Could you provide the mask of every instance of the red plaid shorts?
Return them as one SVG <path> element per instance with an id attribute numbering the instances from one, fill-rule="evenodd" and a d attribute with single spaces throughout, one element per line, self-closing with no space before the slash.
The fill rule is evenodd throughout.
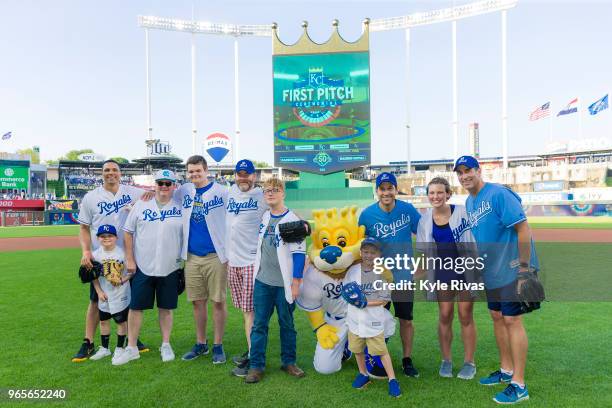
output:
<path id="1" fill-rule="evenodd" d="M 250 265 L 243 267 L 229 267 L 229 284 L 233 306 L 245 312 L 250 312 L 254 310 L 253 303 L 253 297 L 254 281 L 253 277 L 254 273 L 254 265 Z"/>

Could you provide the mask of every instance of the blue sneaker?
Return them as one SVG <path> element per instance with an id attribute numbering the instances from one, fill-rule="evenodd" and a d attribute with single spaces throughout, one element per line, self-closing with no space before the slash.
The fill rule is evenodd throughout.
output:
<path id="1" fill-rule="evenodd" d="M 513 376 L 508 374 L 503 373 L 499 370 L 490 373 L 488 377 L 484 377 L 479 380 L 480 384 L 489 386 L 493 385 L 502 384 L 509 384 Z"/>
<path id="2" fill-rule="evenodd" d="M 524 400 L 528 400 L 529 398 L 527 387 L 521 388 L 516 384 L 510 383 L 504 391 L 498 393 L 493 399 L 496 403 L 501 404 L 513 404 L 518 403 Z"/>
<path id="3" fill-rule="evenodd" d="M 187 361 L 193 360 L 197 358 L 202 355 L 205 355 L 209 353 L 209 348 L 207 343 L 202 344 L 200 343 L 196 343 L 191 350 L 182 356 L 182 360 Z"/>
<path id="4" fill-rule="evenodd" d="M 213 347 L 213 364 L 221 364 L 226 363 L 226 356 L 223 349 L 223 345 L 221 344 L 214 344 Z"/>
<path id="5" fill-rule="evenodd" d="M 398 381 L 395 379 L 393 379 L 389 381 L 388 385 L 388 389 L 389 395 L 393 397 L 398 398 L 401 396 L 401 390 Z"/>
<path id="6" fill-rule="evenodd" d="M 352 387 L 356 389 L 362 389 L 370 383 L 370 379 L 369 376 L 359 373 L 355 379 L 352 384 Z"/>

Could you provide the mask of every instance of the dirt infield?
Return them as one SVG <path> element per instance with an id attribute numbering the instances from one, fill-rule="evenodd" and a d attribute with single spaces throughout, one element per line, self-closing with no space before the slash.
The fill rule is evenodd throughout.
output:
<path id="1" fill-rule="evenodd" d="M 533 235 L 536 242 L 565 242 L 588 243 L 612 243 L 612 229 L 608 230 L 563 229 L 532 229 Z M 38 250 L 64 248 L 79 248 L 79 240 L 77 236 L 57 236 L 55 237 L 6 238 L 0 240 L 0 252 L 7 252 L 25 250 Z"/>
<path id="2" fill-rule="evenodd" d="M 39 237 L 17 238 L 8 238 L 0 239 L 0 252 L 7 252 L 25 250 L 40 250 L 49 249 L 72 248 L 76 248 L 80 247 L 78 236 L 57 236 L 53 237 Z"/>

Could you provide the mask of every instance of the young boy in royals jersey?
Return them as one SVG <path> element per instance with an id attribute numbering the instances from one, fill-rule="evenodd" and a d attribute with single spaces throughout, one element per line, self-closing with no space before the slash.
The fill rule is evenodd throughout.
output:
<path id="1" fill-rule="evenodd" d="M 129 307 L 131 296 L 129 280 L 131 276 L 125 268 L 125 258 L 123 249 L 117 246 L 117 232 L 114 226 L 106 224 L 99 227 L 97 233 L 100 247 L 92 253 L 94 260 L 102 264 L 104 274 L 92 282 L 99 298 L 98 302 L 100 321 L 101 343 L 100 349 L 89 359 L 96 361 L 111 355 L 109 347 L 110 335 L 110 322 L 111 316 L 117 325 L 117 343 L 113 357 L 113 361 L 123 353 L 127 332 L 127 323 Z"/>
<path id="2" fill-rule="evenodd" d="M 412 234 L 416 234 L 420 215 L 412 204 L 396 199 L 397 191 L 397 181 L 394 174 L 383 172 L 376 179 L 376 191 L 379 201 L 364 209 L 360 215 L 359 225 L 364 225 L 366 230 L 366 236 L 374 238 L 380 242 L 382 247 L 382 257 L 395 259 L 397 255 L 413 257 Z M 392 298 L 395 314 L 400 323 L 400 335 L 402 340 L 403 352 L 402 366 L 404 375 L 417 378 L 419 374 L 412 362 L 412 349 L 414 333 L 413 321 L 413 303 L 414 291 L 392 291 Z M 412 281 L 414 270 L 394 268 L 392 272 L 395 283 Z"/>
<path id="3" fill-rule="evenodd" d="M 507 187 L 497 184 L 484 182 L 478 160 L 470 156 L 463 156 L 457 159 L 454 169 L 461 184 L 469 193 L 466 204 L 472 232 L 485 266 L 483 276 L 487 297 L 489 311 L 493 321 L 495 335 L 500 357 L 500 369 L 493 372 L 487 377 L 480 379 L 481 384 L 489 386 L 500 384 L 508 384 L 505 390 L 495 396 L 494 401 L 501 404 L 514 404 L 530 398 L 524 379 L 528 344 L 527 336 L 521 317 L 523 313 L 521 305 L 517 300 L 517 294 L 521 289 L 517 273 L 540 269 L 531 233 L 519 196 Z"/>

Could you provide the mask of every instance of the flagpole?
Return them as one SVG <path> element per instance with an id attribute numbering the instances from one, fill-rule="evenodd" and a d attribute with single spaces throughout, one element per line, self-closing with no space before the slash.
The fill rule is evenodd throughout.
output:
<path id="1" fill-rule="evenodd" d="M 578 120 L 579 136 L 582 141 L 583 138 L 582 119 L 582 100 L 579 96 L 578 98 Z"/>
<path id="2" fill-rule="evenodd" d="M 553 123 L 552 125 L 553 118 L 553 115 L 551 114 L 549 114 L 549 144 L 552 144 L 553 139 L 552 136 Z M 551 112 L 549 107 L 549 110 L 552 114 L 552 110 Z"/>

